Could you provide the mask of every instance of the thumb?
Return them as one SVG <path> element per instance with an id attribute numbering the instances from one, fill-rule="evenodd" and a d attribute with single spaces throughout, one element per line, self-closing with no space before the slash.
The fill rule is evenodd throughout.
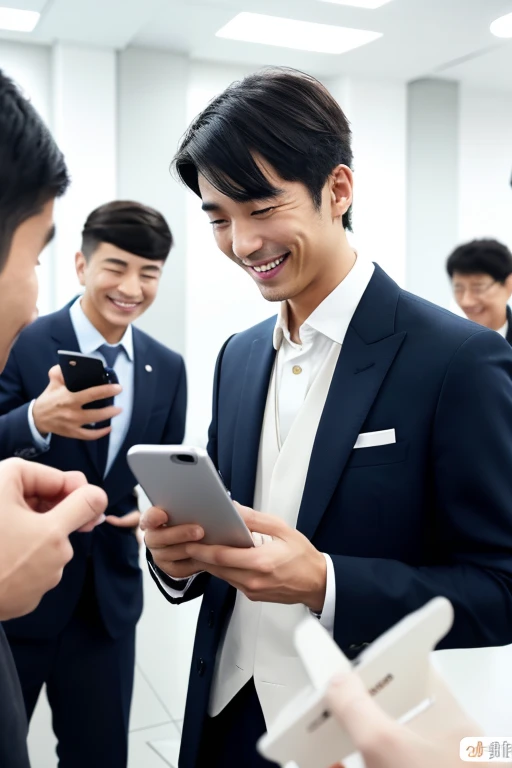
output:
<path id="1" fill-rule="evenodd" d="M 400 726 L 381 709 L 374 701 L 357 673 L 352 671 L 336 676 L 331 682 L 327 692 L 327 699 L 331 712 L 348 733 L 356 748 L 363 752 L 371 743 L 378 743 L 383 734 L 389 734 L 390 730 L 394 732 Z"/>
<path id="2" fill-rule="evenodd" d="M 84 531 L 90 531 L 100 522 L 108 503 L 107 496 L 103 490 L 96 486 L 86 484 L 76 489 L 50 511 L 46 514 L 55 518 L 60 528 L 67 535 L 80 529 Z"/>
<path id="3" fill-rule="evenodd" d="M 64 380 L 62 372 L 60 365 L 55 365 L 49 370 L 48 375 L 49 380 L 50 384 L 55 383 L 60 385 L 64 385 Z"/>
<path id="4" fill-rule="evenodd" d="M 277 517 L 268 513 L 263 513 L 241 505 L 237 502 L 233 502 L 237 510 L 243 519 L 245 523 L 251 532 L 256 532 L 279 538 L 284 538 L 288 527 L 284 521 Z"/>

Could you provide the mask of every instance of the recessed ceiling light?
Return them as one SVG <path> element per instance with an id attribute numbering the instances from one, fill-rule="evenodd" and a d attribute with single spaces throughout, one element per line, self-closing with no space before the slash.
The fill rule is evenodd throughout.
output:
<path id="1" fill-rule="evenodd" d="M 378 39 L 382 34 L 376 32 L 302 21 L 247 12 L 241 12 L 216 33 L 216 36 L 240 41 L 329 54 L 341 54 L 348 51 Z"/>
<path id="2" fill-rule="evenodd" d="M 512 13 L 510 13 L 497 19 L 492 23 L 490 27 L 490 31 L 496 36 L 502 38 L 512 38 Z"/>
<path id="3" fill-rule="evenodd" d="M 38 22 L 40 17 L 40 13 L 32 11 L 22 10 L 4 7 L 0 7 L 0 29 L 12 31 L 27 32 L 33 31 Z"/>
<path id="4" fill-rule="evenodd" d="M 369 9 L 377 9 L 386 4 L 392 0 L 320 0 L 326 2 L 348 6 Z"/>

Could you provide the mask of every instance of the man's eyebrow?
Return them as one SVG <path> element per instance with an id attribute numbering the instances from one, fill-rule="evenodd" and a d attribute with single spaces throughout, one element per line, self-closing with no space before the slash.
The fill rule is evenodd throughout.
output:
<path id="1" fill-rule="evenodd" d="M 211 212 L 218 211 L 222 208 L 221 207 L 220 205 L 213 202 L 209 202 L 207 201 L 202 203 L 202 210 L 206 212 Z"/>
<path id="2" fill-rule="evenodd" d="M 56 229 L 55 225 L 52 225 L 50 229 L 49 229 L 47 233 L 44 241 L 43 248 L 50 244 L 50 243 L 54 238 L 56 233 Z"/>
<path id="3" fill-rule="evenodd" d="M 126 268 L 128 263 L 120 259 L 109 257 L 105 258 L 103 263 L 106 263 L 114 265 L 119 267 Z"/>
<path id="4" fill-rule="evenodd" d="M 285 194 L 285 190 L 277 188 L 270 194 L 248 199 L 244 202 L 271 202 L 277 198 L 281 197 Z M 206 212 L 217 212 L 222 210 L 222 206 L 219 204 L 212 201 L 204 201 L 202 204 L 202 210 Z"/>

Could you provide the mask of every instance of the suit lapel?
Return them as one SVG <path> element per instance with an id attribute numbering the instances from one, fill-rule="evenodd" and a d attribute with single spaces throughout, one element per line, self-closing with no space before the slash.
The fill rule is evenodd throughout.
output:
<path id="1" fill-rule="evenodd" d="M 240 398 L 233 445 L 232 474 L 231 492 L 233 499 L 244 505 L 252 506 L 254 494 L 260 438 L 271 372 L 275 357 L 275 350 L 273 346 L 273 324 L 268 334 L 253 341 L 245 372 Z"/>
<path id="2" fill-rule="evenodd" d="M 147 340 L 134 326 L 133 331 L 134 357 L 134 388 L 132 413 L 128 430 L 123 443 L 105 479 L 105 489 L 108 493 L 109 488 L 115 488 L 117 478 L 119 473 L 125 471 L 125 457 L 129 448 L 138 442 L 145 431 L 154 401 L 155 390 L 158 377 L 158 362 L 152 358 Z"/>
<path id="3" fill-rule="evenodd" d="M 374 275 L 355 313 L 344 340 L 315 439 L 299 514 L 297 527 L 308 539 L 312 538 L 334 492 L 364 422 L 378 394 L 380 388 L 406 336 L 406 332 L 394 333 L 394 320 L 399 289 L 377 266 Z"/>
<path id="4" fill-rule="evenodd" d="M 71 319 L 69 310 L 76 299 L 75 297 L 67 306 L 55 313 L 53 321 L 51 334 L 53 339 L 56 343 L 55 354 L 55 364 L 58 364 L 57 351 L 61 349 L 78 352 L 80 349 Z M 97 445 L 95 440 L 91 441 L 81 441 L 83 447 L 88 459 L 101 481 L 101 476 L 98 466 Z"/>

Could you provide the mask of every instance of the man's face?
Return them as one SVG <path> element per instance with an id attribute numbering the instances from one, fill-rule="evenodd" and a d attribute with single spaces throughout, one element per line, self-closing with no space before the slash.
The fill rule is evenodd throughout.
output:
<path id="1" fill-rule="evenodd" d="M 82 304 L 88 316 L 100 331 L 116 329 L 121 331 L 143 314 L 148 307 L 152 304 L 156 297 L 164 262 L 143 258 L 120 249 L 110 243 L 100 243 L 88 261 L 82 253 L 78 253 L 76 257 L 77 274 L 81 284 L 86 288 Z"/>
<path id="2" fill-rule="evenodd" d="M 272 169 L 262 166 L 272 185 L 281 191 L 270 199 L 238 203 L 221 193 L 199 173 L 199 186 L 204 209 L 208 214 L 219 249 L 249 274 L 256 283 L 264 298 L 270 301 L 280 301 L 297 298 L 307 290 L 328 280 L 333 254 L 339 246 L 340 222 L 341 217 L 335 203 L 331 179 L 324 185 L 320 210 L 315 207 L 308 189 L 300 182 L 288 182 L 278 177 Z M 352 193 L 350 171 L 346 169 L 348 194 Z M 346 209 L 350 202 L 347 197 Z M 341 175 L 345 173 L 341 165 Z"/>
<path id="3" fill-rule="evenodd" d="M 458 305 L 469 319 L 493 330 L 497 330 L 504 325 L 506 318 L 506 307 L 512 292 L 512 275 L 503 284 L 495 280 L 487 273 L 476 273 L 468 275 L 454 272 L 452 280 L 453 293 Z"/>
<path id="4" fill-rule="evenodd" d="M 38 284 L 36 270 L 41 252 L 52 238 L 54 230 L 53 223 L 53 211 L 54 203 L 53 199 L 43 206 L 40 212 L 26 220 L 15 230 L 5 266 L 0 275 L 0 372 L 4 369 L 11 347 L 21 330 L 37 317 Z"/>

